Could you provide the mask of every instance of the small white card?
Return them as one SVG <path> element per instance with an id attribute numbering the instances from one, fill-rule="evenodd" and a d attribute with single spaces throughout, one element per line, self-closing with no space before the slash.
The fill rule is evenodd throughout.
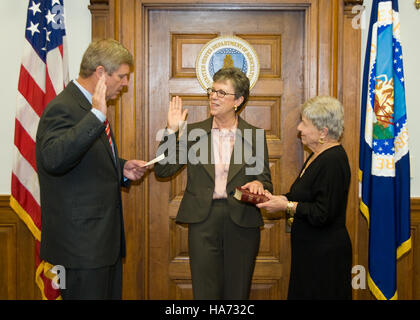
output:
<path id="1" fill-rule="evenodd" d="M 144 167 L 149 166 L 164 159 L 165 157 L 164 153 L 163 155 L 162 153 L 161 155 L 150 161 L 145 164 Z"/>

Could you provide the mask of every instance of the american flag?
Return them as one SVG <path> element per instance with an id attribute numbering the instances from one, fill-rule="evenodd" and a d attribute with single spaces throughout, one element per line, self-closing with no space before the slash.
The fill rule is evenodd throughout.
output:
<path id="1" fill-rule="evenodd" d="M 64 25 L 64 7 L 63 0 L 29 0 L 23 54 L 18 85 L 16 117 L 15 122 L 14 153 L 11 187 L 11 197 L 10 202 L 11 206 L 28 227 L 36 240 L 35 256 L 36 272 L 36 282 L 41 291 L 43 299 L 56 299 L 60 298 L 59 290 L 54 289 L 52 283 L 53 273 L 49 270 L 52 266 L 40 259 L 39 254 L 41 235 L 41 216 L 40 195 L 35 157 L 35 150 L 36 132 L 40 118 L 47 104 L 59 93 L 63 90 L 68 81 L 68 70 L 66 36 Z"/>

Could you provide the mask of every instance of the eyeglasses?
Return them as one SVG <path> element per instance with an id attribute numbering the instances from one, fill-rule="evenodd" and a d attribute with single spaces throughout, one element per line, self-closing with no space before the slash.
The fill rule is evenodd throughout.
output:
<path id="1" fill-rule="evenodd" d="M 216 90 L 212 88 L 207 88 L 207 94 L 209 97 L 212 93 L 216 93 L 218 98 L 223 98 L 227 95 L 234 95 L 236 94 L 228 93 L 224 92 L 226 91 L 220 90 Z"/>

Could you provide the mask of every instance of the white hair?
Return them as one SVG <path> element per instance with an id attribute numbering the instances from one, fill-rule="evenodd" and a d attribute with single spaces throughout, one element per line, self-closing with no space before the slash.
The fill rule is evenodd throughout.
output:
<path id="1" fill-rule="evenodd" d="M 317 129 L 321 130 L 324 128 L 328 128 L 328 136 L 338 141 L 342 134 L 344 127 L 344 109 L 342 103 L 338 100 L 332 97 L 328 96 L 318 96 L 308 100 L 302 105 L 302 109 L 301 114 L 306 118 L 312 122 Z"/>

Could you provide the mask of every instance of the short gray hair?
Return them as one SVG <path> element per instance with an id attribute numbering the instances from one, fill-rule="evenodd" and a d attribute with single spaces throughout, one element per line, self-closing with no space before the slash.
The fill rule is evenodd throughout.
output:
<path id="1" fill-rule="evenodd" d="M 328 136 L 338 141 L 343 132 L 344 126 L 344 109 L 342 103 L 338 100 L 332 97 L 328 96 L 318 96 L 308 100 L 302 105 L 302 109 L 301 114 L 306 118 L 312 122 L 317 129 L 321 130 L 326 127 L 328 130 Z"/>

